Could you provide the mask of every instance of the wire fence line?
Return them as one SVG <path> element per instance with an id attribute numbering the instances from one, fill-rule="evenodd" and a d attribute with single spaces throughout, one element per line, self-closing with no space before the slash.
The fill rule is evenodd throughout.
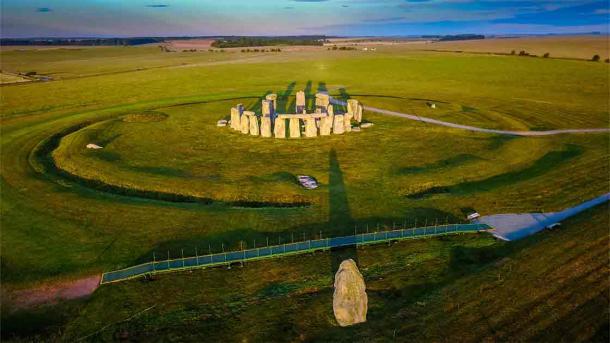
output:
<path id="1" fill-rule="evenodd" d="M 118 270 L 103 273 L 100 284 L 105 284 L 127 280 L 145 275 L 184 270 L 189 269 L 210 267 L 248 261 L 285 256 L 348 246 L 355 246 L 407 239 L 414 239 L 464 233 L 473 233 L 492 229 L 486 224 L 473 223 L 469 224 L 456 224 L 438 225 L 378 232 L 356 234 L 347 236 L 323 238 L 248 249 L 196 256 L 162 260 L 157 260 Z"/>

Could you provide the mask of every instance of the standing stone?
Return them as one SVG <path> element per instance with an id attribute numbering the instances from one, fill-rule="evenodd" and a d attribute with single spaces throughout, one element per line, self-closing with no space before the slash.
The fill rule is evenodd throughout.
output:
<path id="1" fill-rule="evenodd" d="M 340 265 L 338 270 L 335 275 L 333 302 L 333 311 L 338 324 L 343 327 L 365 322 L 368 308 L 368 298 L 366 292 L 366 286 L 363 278 L 356 264 L 351 258 L 343 261 Z"/>
<path id="2" fill-rule="evenodd" d="M 344 116 L 344 131 L 347 132 L 351 132 L 351 124 L 352 114 L 348 113 L 345 113 Z"/>
<path id="3" fill-rule="evenodd" d="M 275 108 L 276 110 L 277 108 L 277 94 L 270 94 L 266 95 L 265 99 L 272 102 L 273 104 L 273 108 L 274 110 L 270 112 L 273 116 Z"/>
<path id="4" fill-rule="evenodd" d="M 333 127 L 333 133 L 336 134 L 343 134 L 344 132 L 345 127 L 344 126 L 344 116 L 342 115 L 336 115 L 334 116 Z"/>
<path id="5" fill-rule="evenodd" d="M 237 130 L 240 123 L 240 119 L 239 118 L 240 116 L 237 108 L 236 107 L 232 107 L 231 110 L 231 121 L 230 126 L 233 130 Z"/>
<path id="6" fill-rule="evenodd" d="M 305 136 L 308 137 L 316 137 L 317 135 L 316 119 L 314 118 L 308 118 L 304 120 L 305 122 Z"/>
<path id="7" fill-rule="evenodd" d="M 271 118 L 269 117 L 263 116 L 261 118 L 260 135 L 263 137 L 270 137 L 272 136 L 271 125 Z"/>
<path id="8" fill-rule="evenodd" d="M 332 116 L 328 116 L 326 117 L 322 117 L 320 120 L 320 135 L 322 136 L 326 136 L 331 134 L 332 127 L 334 118 Z"/>
<path id="9" fill-rule="evenodd" d="M 250 115 L 248 114 L 252 113 L 253 115 L 253 112 L 246 111 L 242 114 L 240 123 L 240 129 L 243 134 L 248 134 L 250 130 L 250 123 L 249 125 Z"/>
<path id="10" fill-rule="evenodd" d="M 255 115 L 251 115 L 253 116 L 250 116 L 250 122 L 249 120 L 250 126 L 250 135 L 257 136 L 260 134 L 258 119 L 259 118 Z"/>
<path id="11" fill-rule="evenodd" d="M 353 99 L 349 99 L 347 102 L 347 107 L 348 113 L 350 113 L 357 122 L 361 122 L 362 120 L 362 106 L 359 102 L 358 100 Z"/>
<path id="12" fill-rule="evenodd" d="M 290 138 L 299 138 L 301 137 L 300 124 L 300 119 L 298 118 L 290 118 L 289 121 Z"/>
<path id="13" fill-rule="evenodd" d="M 285 133 L 286 128 L 285 124 L 286 120 L 283 118 L 277 118 L 274 122 L 274 134 L 275 138 L 286 138 L 286 131 Z"/>
<path id="14" fill-rule="evenodd" d="M 322 113 L 326 113 L 328 105 L 330 104 L 330 97 L 328 94 L 324 93 L 316 93 L 315 98 L 316 96 L 315 102 L 315 106 L 317 111 L 319 109 Z"/>
<path id="15" fill-rule="evenodd" d="M 306 102 L 305 93 L 302 91 L 298 91 L 296 94 L 296 113 L 301 113 L 306 110 Z"/>
<path id="16" fill-rule="evenodd" d="M 332 117 L 333 115 L 334 117 L 334 109 L 332 104 L 329 104 L 327 107 L 326 111 L 327 115 Z"/>
<path id="17" fill-rule="evenodd" d="M 238 105 L 232 108 L 231 109 L 231 128 L 235 130 L 240 130 L 241 128 L 241 116 L 243 112 L 243 108 L 244 109 L 242 104 L 238 104 Z"/>
<path id="18" fill-rule="evenodd" d="M 262 103 L 262 116 L 265 117 L 272 117 L 275 111 L 274 102 L 271 100 L 263 100 Z"/>
<path id="19" fill-rule="evenodd" d="M 359 122 L 360 123 L 362 121 L 363 107 L 361 104 L 358 104 L 356 112 L 354 115 L 355 120 Z"/>

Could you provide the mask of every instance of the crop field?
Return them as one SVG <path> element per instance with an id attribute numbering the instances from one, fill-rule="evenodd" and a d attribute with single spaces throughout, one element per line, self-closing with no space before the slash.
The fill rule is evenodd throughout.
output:
<path id="1" fill-rule="evenodd" d="M 514 50 L 517 54 L 522 50 L 534 55 L 541 56 L 549 52 L 549 57 L 553 57 L 583 59 L 590 59 L 595 55 L 599 55 L 602 60 L 609 57 L 608 37 L 604 35 L 596 36 L 561 36 L 539 37 L 501 38 L 466 41 L 456 41 L 436 42 L 433 44 L 428 44 L 426 48 L 438 50 L 509 54 Z"/>
<path id="2" fill-rule="evenodd" d="M 351 234 L 355 231 L 436 221 L 458 223 L 473 209 L 483 214 L 557 211 L 608 192 L 609 133 L 519 137 L 470 132 L 365 111 L 364 118 L 374 126 L 340 136 L 280 140 L 248 136 L 216 125 L 238 103 L 260 113 L 260 100 L 268 93 L 277 93 L 279 111 L 293 112 L 296 92 L 304 89 L 311 107 L 315 91 L 327 91 L 338 99 L 358 98 L 365 105 L 479 127 L 510 130 L 609 128 L 608 63 L 582 61 L 410 50 L 402 46 L 384 46 L 374 52 L 315 49 L 274 53 L 242 53 L 238 50 L 167 53 L 155 46 L 64 49 L 8 49 L 0 51 L 3 72 L 32 72 L 53 77 L 53 81 L 5 85 L 0 90 L 2 296 L 6 299 L 20 290 L 77 279 L 152 260 L 153 256 L 192 256 L 198 251 L 233 249 L 259 242 Z M 286 340 L 312 340 L 326 332 L 339 341 L 356 334 L 368 341 L 400 337 L 442 340 L 443 332 L 467 335 L 465 340 L 500 339 L 518 331 L 535 340 L 549 327 L 548 337 L 560 337 L 563 330 L 577 341 L 599 336 L 598 330 L 607 317 L 595 316 L 607 294 L 608 213 L 603 207 L 583 214 L 558 231 L 516 243 L 497 242 L 488 235 L 451 237 L 365 248 L 357 252 L 370 292 L 370 323 L 345 331 L 336 331 L 327 299 L 331 294 L 333 253 L 246 264 L 245 268 L 217 269 L 165 275 L 154 280 L 102 286 L 88 299 L 19 311 L 3 300 L 4 338 L 28 339 L 21 324 L 39 328 L 38 333 L 69 341 L 84 337 L 91 341 L 125 338 L 137 340 L 212 338 L 219 341 L 263 341 L 288 329 Z M 509 289 L 529 289 L 526 279 L 539 286 L 559 278 L 570 279 L 569 287 L 534 291 L 513 304 Z M 530 309 L 554 314 L 539 326 L 527 324 L 519 316 Z M 296 181 L 296 175 L 312 175 L 321 184 L 317 190 L 304 190 Z M 579 297 L 575 309 L 567 309 L 547 299 L 554 297 Z M 192 337 L 180 336 L 191 322 L 199 329 Z M 289 312 L 303 315 L 284 323 L 278 320 Z M 570 321 L 578 312 L 590 322 Z M 49 321 L 52 312 L 62 313 L 58 321 Z M 86 149 L 88 143 L 100 145 L 102 149 Z M 238 324 L 250 320 L 251 328 Z"/>

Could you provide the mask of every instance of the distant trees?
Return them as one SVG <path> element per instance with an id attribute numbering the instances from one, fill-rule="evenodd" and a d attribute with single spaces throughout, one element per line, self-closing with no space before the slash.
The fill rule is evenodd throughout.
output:
<path id="1" fill-rule="evenodd" d="M 322 46 L 326 37 L 322 36 L 291 36 L 289 37 L 227 37 L 214 41 L 211 45 L 216 48 L 252 47 L 257 46 L 266 46 L 289 45 L 307 45 Z"/>
<path id="2" fill-rule="evenodd" d="M 591 59 L 591 61 L 597 62 L 600 61 L 600 56 L 596 54 L 597 55 L 594 55 Z"/>
<path id="3" fill-rule="evenodd" d="M 335 45 L 331 48 L 330 47 L 326 50 L 344 50 L 342 51 L 349 50 L 357 50 L 357 48 L 355 47 L 351 47 L 343 46 L 339 47 Z"/>
<path id="4" fill-rule="evenodd" d="M 548 58 L 550 55 L 550 53 L 546 52 L 543 56 L 544 58 Z"/>
<path id="5" fill-rule="evenodd" d="M 449 35 L 441 36 L 438 41 L 450 41 L 469 40 L 476 40 L 485 39 L 485 35 L 473 34 L 460 34 L 456 35 Z"/>
<path id="6" fill-rule="evenodd" d="M 263 49 L 254 48 L 256 49 L 251 49 L 247 48 L 249 49 L 243 49 L 239 50 L 243 53 L 258 52 L 279 52 L 283 51 L 279 48 Z"/>
<path id="7" fill-rule="evenodd" d="M 513 49 L 510 54 L 513 55 L 517 54 L 516 53 L 515 49 L 514 51 Z"/>

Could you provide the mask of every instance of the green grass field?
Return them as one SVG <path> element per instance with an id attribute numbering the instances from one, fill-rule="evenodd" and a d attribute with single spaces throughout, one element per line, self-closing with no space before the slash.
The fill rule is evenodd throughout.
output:
<path id="1" fill-rule="evenodd" d="M 364 114 L 375 125 L 358 133 L 298 140 L 270 140 L 242 135 L 216 125 L 237 102 L 256 110 L 261 96 L 273 91 L 280 95 L 280 107 L 292 108 L 296 90 L 304 89 L 310 94 L 321 88 L 338 97 L 359 99 L 367 105 L 481 127 L 520 130 L 608 127 L 608 64 L 582 61 L 427 52 L 385 47 L 373 55 L 357 51 L 313 51 L 247 54 L 238 52 L 162 53 L 157 47 L 1 50 L 3 72 L 32 72 L 53 77 L 55 81 L 2 86 L 1 97 L 2 279 L 5 292 L 93 274 L 150 260 L 153 255 L 194 254 L 196 248 L 240 247 L 240 242 L 317 235 L 340 235 L 378 225 L 431 220 L 460 222 L 472 208 L 483 214 L 559 210 L 608 191 L 609 134 L 580 134 L 530 138 L 515 138 L 455 130 L 372 113 Z M 219 340 L 250 337 L 259 325 L 236 329 L 240 320 L 274 319 L 277 326 L 256 337 L 262 340 L 285 328 L 277 318 L 296 309 L 319 319 L 299 323 L 294 331 L 318 340 L 325 331 L 341 340 L 346 333 L 330 328 L 327 297 L 332 273 L 309 277 L 329 257 L 318 255 L 309 258 L 264 262 L 240 271 L 213 270 L 185 275 L 167 275 L 152 283 L 133 282 L 99 289 L 90 301 L 77 302 L 61 311 L 83 313 L 71 319 L 65 335 L 67 341 L 101 328 L 100 323 L 119 321 L 147 306 L 149 291 L 161 298 L 184 286 L 183 298 L 159 314 L 159 308 L 127 324 L 129 333 L 150 340 L 140 329 L 154 327 L 170 338 L 192 320 L 204 320 Z M 436 292 L 443 289 L 468 303 L 467 287 L 493 274 L 487 263 L 456 261 L 466 271 L 445 273 L 454 251 L 487 250 L 494 257 L 520 253 L 520 245 L 506 247 L 486 236 L 423 241 L 385 248 L 366 249 L 362 258 L 372 291 L 379 287 L 378 304 L 371 308 L 372 325 L 346 332 L 372 337 L 378 328 L 386 339 L 395 328 L 402 338 L 411 327 L 383 321 L 391 306 L 408 318 L 441 318 L 413 299 L 449 306 Z M 537 241 L 571 245 L 582 227 L 607 228 L 607 217 L 597 211 L 594 218 L 551 238 L 534 238 L 524 246 L 542 253 Z M 249 290 L 197 287 L 226 277 L 241 285 L 259 277 Z M 411 322 L 420 334 L 435 340 L 445 328 L 464 330 L 450 320 L 435 329 Z M 314 191 L 304 191 L 293 180 L 298 173 L 317 177 L 322 187 Z M 415 250 L 414 260 L 431 264 L 413 271 L 393 262 L 392 253 L 407 261 Z M 375 281 L 374 262 L 379 258 L 379 275 L 398 273 L 397 280 Z M 184 299 L 193 292 L 202 292 L 192 312 Z M 493 337 L 486 330 L 472 333 L 471 339 Z M 122 324 L 99 334 L 110 340 Z M 161 114 L 150 119 L 134 116 L 150 111 Z M 87 143 L 103 144 L 103 150 L 85 149 Z M 100 307 L 123 305 L 128 307 L 103 312 Z M 438 104 L 436 111 L 425 106 L 428 100 Z M 179 200 L 191 198 L 205 200 L 195 204 Z M 257 204 L 257 208 L 234 206 L 238 203 Z M 308 205 L 278 209 L 281 204 Z M 286 297 L 292 299 L 286 309 L 281 308 Z M 576 337 L 589 337 L 575 328 Z M 238 331 L 232 336 L 224 336 L 229 329 Z M 490 301 L 488 311 L 499 305 Z"/>

